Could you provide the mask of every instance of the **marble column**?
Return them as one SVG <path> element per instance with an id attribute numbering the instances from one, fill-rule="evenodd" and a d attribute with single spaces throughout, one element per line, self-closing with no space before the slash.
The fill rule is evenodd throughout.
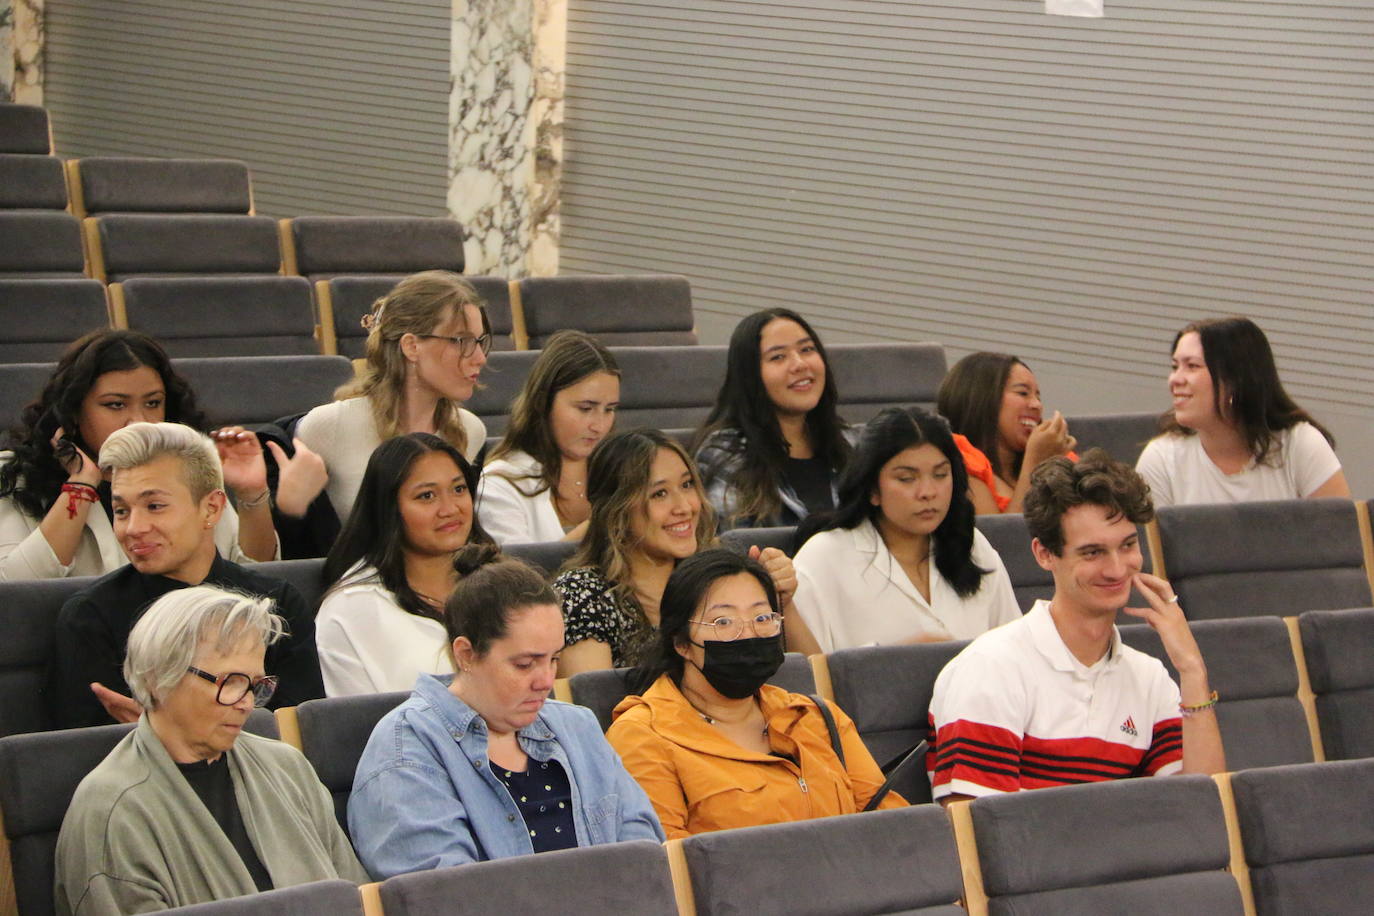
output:
<path id="1" fill-rule="evenodd" d="M 14 15 L 13 0 L 0 0 L 0 102 L 12 101 L 15 56 L 13 20 Z"/>
<path id="2" fill-rule="evenodd" d="M 27 104 L 39 105 L 43 104 L 43 22 L 44 0 L 0 0 L 0 98 Z"/>

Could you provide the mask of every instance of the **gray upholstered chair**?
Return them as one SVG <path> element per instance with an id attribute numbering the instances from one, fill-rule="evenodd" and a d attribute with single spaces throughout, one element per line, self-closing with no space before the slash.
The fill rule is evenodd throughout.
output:
<path id="1" fill-rule="evenodd" d="M 1159 414 L 1152 412 L 1081 416 L 1067 418 L 1070 433 L 1077 439 L 1076 451 L 1081 454 L 1094 447 L 1104 448 L 1115 460 L 1134 466 L 1146 443 L 1158 433 Z"/>
<path id="2" fill-rule="evenodd" d="M 530 349 L 539 349 L 555 331 L 568 328 L 582 330 L 596 337 L 606 346 L 696 345 L 690 285 L 685 277 L 667 274 L 619 276 L 605 275 L 526 278 L 519 281 L 519 293 Z"/>
<path id="3" fill-rule="evenodd" d="M 762 548 L 774 547 L 782 551 L 790 557 L 794 554 L 794 541 L 797 528 L 791 526 L 758 528 L 737 528 L 722 533 L 720 537 L 721 544 L 740 553 L 747 553 L 751 547 L 756 545 Z"/>
<path id="4" fill-rule="evenodd" d="M 0 349 L 0 362 L 7 363 L 56 360 L 72 341 L 89 331 L 109 326 L 105 292 L 100 282 L 89 279 L 67 279 L 25 280 L 0 278 Z M 39 393 L 37 388 L 26 392 L 32 398 Z"/>
<path id="5" fill-rule="evenodd" d="M 74 190 L 73 206 L 78 217 L 118 212 L 171 213 L 217 213 L 247 215 L 253 210 L 249 171 L 246 164 L 237 160 L 128 157 L 88 157 L 69 161 L 67 166 Z"/>
<path id="6" fill-rule="evenodd" d="M 1374 817 L 1374 758 L 1253 770 L 1232 773 L 1230 781 L 1258 916 L 1313 913 L 1328 916 L 1367 914 L 1374 896 Z"/>
<path id="7" fill-rule="evenodd" d="M 968 640 L 912 645 L 864 647 L 839 650 L 826 656 L 835 703 L 850 716 L 867 747 L 879 765 L 885 767 L 899 759 L 903 753 L 929 737 L 929 708 L 936 678 L 945 665 L 967 645 Z M 894 784 L 894 789 L 913 804 L 932 800 L 929 779 L 920 768 L 906 768 Z"/>
<path id="8" fill-rule="evenodd" d="M 55 368 L 55 363 L 41 362 L 37 363 L 0 363 L 0 429 L 7 429 L 19 422 L 23 409 L 38 398 L 43 387 Z"/>
<path id="9" fill-rule="evenodd" d="M 1214 916 L 1244 913 L 1237 880 L 1225 870 L 1229 863 L 1228 837 L 1218 787 L 1208 776 L 1196 775 L 1149 779 L 1128 779 L 981 797 L 970 803 L 970 814 L 990 913 L 1023 916 L 1096 916 L 1103 913 L 1159 914 L 1204 913 Z"/>
<path id="10" fill-rule="evenodd" d="M 130 214 L 120 213 L 86 218 L 82 224 L 91 258 L 91 275 L 111 283 L 139 276 L 278 275 L 282 264 L 275 222 L 267 217 L 225 214 Z"/>
<path id="11" fill-rule="evenodd" d="M 47 669 L 54 656 L 55 624 L 59 610 L 70 597 L 93 582 L 93 577 L 74 577 L 65 579 L 0 582 L 0 631 L 6 635 L 0 642 L 0 694 L 7 698 L 0 706 L 0 736 L 42 731 L 53 727 L 45 695 Z"/>
<path id="12" fill-rule="evenodd" d="M 52 278 L 80 278 L 85 276 L 86 265 L 79 222 L 68 212 L 56 210 L 0 211 L 0 277 L 41 279 Z"/>
<path id="13" fill-rule="evenodd" d="M 304 278 L 279 276 L 132 278 L 109 287 L 115 325 L 154 335 L 172 357 L 270 356 L 320 354 L 310 285 Z"/>
<path id="14" fill-rule="evenodd" d="M 47 111 L 42 107 L 20 104 L 0 103 L 0 153 L 38 154 L 45 155 L 53 153 Z"/>
<path id="15" fill-rule="evenodd" d="M 1342 498 L 1165 507 L 1157 512 L 1165 569 L 1189 619 L 1298 614 L 1305 611 L 1369 606 L 1373 603 L 1363 564 L 1363 553 L 1354 502 Z"/>
<path id="16" fill-rule="evenodd" d="M 509 414 L 512 401 L 521 389 L 530 370 L 539 355 L 537 351 L 490 352 L 480 376 L 481 387 L 476 390 L 464 407 L 482 419 L 489 435 L 495 437 L 504 434 L 509 423 Z"/>
<path id="17" fill-rule="evenodd" d="M 324 558 L 306 559 L 282 560 L 257 563 L 251 567 L 253 572 L 288 582 L 300 592 L 313 616 L 320 604 L 324 591 L 322 579 Z"/>
<path id="18" fill-rule="evenodd" d="M 341 878 L 310 883 L 287 888 L 162 911 L 168 916 L 294 916 L 363 916 L 362 899 L 357 885 Z"/>
<path id="19" fill-rule="evenodd" d="M 331 792 L 338 821 L 347 833 L 347 804 L 351 791 L 357 766 L 367 742 L 380 719 L 411 695 L 408 691 L 335 697 L 305 701 L 295 708 L 302 751 L 314 768 L 321 782 Z"/>
<path id="20" fill-rule="evenodd" d="M 332 400 L 335 389 L 353 378 L 352 364 L 340 356 L 306 355 L 302 356 L 255 356 L 174 359 L 174 366 L 191 384 L 197 393 L 198 404 L 213 425 L 230 424 L 255 425 L 298 414 Z"/>
<path id="21" fill-rule="evenodd" d="M 581 672 L 568 679 L 573 703 L 592 709 L 604 731 L 611 726 L 614 707 L 630 693 L 626 678 L 633 669 L 619 668 Z M 814 677 L 807 658 L 799 653 L 787 653 L 780 670 L 767 682 L 792 692 L 811 696 L 816 690 Z"/>
<path id="22" fill-rule="evenodd" d="M 791 916 L 847 916 L 854 913 L 956 916 L 965 912 L 956 904 L 964 890 L 954 837 L 944 810 L 930 804 L 912 807 L 706 833 L 673 842 L 681 844 L 698 916 L 750 913 L 785 913 Z"/>
<path id="23" fill-rule="evenodd" d="M 1325 755 L 1328 760 L 1374 757 L 1374 608 L 1308 612 L 1301 615 L 1298 623 L 1312 690 L 1316 696 L 1316 709 Z"/>
<path id="24" fill-rule="evenodd" d="M 355 276 L 372 274 L 403 275 L 430 269 L 440 269 L 461 273 L 464 268 L 464 230 L 460 223 L 450 218 L 342 216 L 306 216 L 283 221 L 283 241 L 287 248 L 287 271 L 308 277 L 312 282 L 336 276 Z"/>
<path id="25" fill-rule="evenodd" d="M 376 300 L 387 294 L 406 274 L 387 274 L 371 276 L 341 276 L 315 282 L 315 295 L 322 312 L 327 308 L 331 316 L 339 354 L 355 359 L 364 357 L 367 332 L 361 325 L 361 319 L 369 314 Z M 497 351 L 515 350 L 515 345 L 509 287 L 509 281 L 502 277 L 486 276 L 464 276 L 484 301 L 493 339 L 492 350 Z M 491 371 L 489 367 L 484 373 L 483 384 Z"/>
<path id="26" fill-rule="evenodd" d="M 448 916 L 459 911 L 465 916 L 508 916 L 521 913 L 602 914 L 621 916 L 662 916 L 676 912 L 672 879 L 664 846 L 648 840 L 593 846 L 493 860 L 400 875 L 384 881 L 379 889 L 385 916 Z"/>
<path id="27" fill-rule="evenodd" d="M 644 426 L 660 429 L 693 429 L 703 424 L 713 405 L 725 375 L 726 348 L 722 346 L 635 346 L 611 348 L 622 373 L 620 406 L 617 412 L 616 428 L 621 430 Z"/>
<path id="28" fill-rule="evenodd" d="M 1194 621 L 1190 627 L 1206 662 L 1209 681 L 1221 698 L 1216 710 L 1229 770 L 1309 762 L 1315 758 L 1304 709 L 1297 696 L 1298 674 L 1287 626 L 1279 617 Z M 1176 683 L 1178 677 L 1156 632 L 1144 623 L 1121 627 L 1122 642 L 1162 661 Z"/>
<path id="29" fill-rule="evenodd" d="M 865 344 L 833 344 L 826 347 L 830 367 L 838 387 L 840 415 L 850 423 L 865 423 L 887 407 L 921 406 L 933 412 L 938 388 L 946 372 L 946 356 L 942 345 L 931 343 L 869 343 Z"/>
<path id="30" fill-rule="evenodd" d="M 51 156 L 0 153 L 0 209 L 37 209 L 62 210 L 67 207 L 68 201 L 66 182 L 61 160 Z"/>
<path id="31" fill-rule="evenodd" d="M 538 568 L 551 578 L 555 576 L 565 561 L 572 556 L 578 546 L 575 542 L 563 541 L 546 542 L 516 543 L 503 545 L 502 550 L 507 555 L 521 559 Z"/>
<path id="32" fill-rule="evenodd" d="M 53 913 L 54 853 L 61 824 L 78 784 L 134 726 L 112 725 L 0 737 L 0 811 L 8 844 L 19 913 L 27 914 Z M 273 714 L 260 708 L 252 712 L 245 727 L 249 732 L 275 739 L 278 735 Z"/>

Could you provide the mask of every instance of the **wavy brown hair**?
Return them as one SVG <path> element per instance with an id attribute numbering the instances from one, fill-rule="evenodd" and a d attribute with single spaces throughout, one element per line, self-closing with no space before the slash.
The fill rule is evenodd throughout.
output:
<path id="1" fill-rule="evenodd" d="M 1037 466 L 1031 474 L 1030 487 L 1025 499 L 1024 516 L 1030 535 L 1057 556 L 1062 555 L 1064 545 L 1062 519 L 1069 510 L 1081 505 L 1097 505 L 1107 510 L 1109 519 L 1124 517 L 1136 525 L 1144 524 L 1155 516 L 1149 486 L 1135 469 L 1124 463 L 1116 461 L 1102 448 L 1092 448 L 1076 463 L 1063 456 L 1050 459 Z"/>

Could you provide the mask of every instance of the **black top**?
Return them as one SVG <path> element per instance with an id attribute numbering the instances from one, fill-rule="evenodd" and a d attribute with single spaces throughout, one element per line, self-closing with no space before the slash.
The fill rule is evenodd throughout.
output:
<path id="1" fill-rule="evenodd" d="M 806 459 L 788 458 L 784 470 L 785 479 L 800 500 L 811 514 L 834 510 L 834 502 L 830 469 L 820 456 Z"/>
<path id="2" fill-rule="evenodd" d="M 532 844 L 536 853 L 577 847 L 577 841 L 569 780 L 561 764 L 556 760 L 540 762 L 530 758 L 525 773 L 512 772 L 489 761 L 489 768 L 505 786 L 516 804 L 529 831 Z"/>
<path id="3" fill-rule="evenodd" d="M 188 764 L 176 763 L 177 767 L 219 825 L 239 855 L 250 874 L 259 892 L 274 889 L 271 876 L 258 856 L 247 833 L 236 798 L 227 752 L 212 762 L 202 761 Z"/>
<path id="4" fill-rule="evenodd" d="M 122 672 L 127 637 L 144 610 L 156 599 L 176 589 L 187 587 L 187 583 L 162 576 L 141 574 L 130 564 L 104 576 L 68 600 L 59 612 L 55 629 L 55 653 L 48 680 L 48 696 L 56 728 L 111 724 L 111 720 L 88 686 L 95 681 L 126 696 L 131 694 Z M 325 696 L 314 638 L 314 621 L 299 590 L 287 582 L 256 573 L 216 556 L 204 583 L 271 598 L 289 633 L 266 651 L 265 672 L 279 676 L 280 684 L 269 705 L 273 708 L 296 705 L 306 700 Z"/>

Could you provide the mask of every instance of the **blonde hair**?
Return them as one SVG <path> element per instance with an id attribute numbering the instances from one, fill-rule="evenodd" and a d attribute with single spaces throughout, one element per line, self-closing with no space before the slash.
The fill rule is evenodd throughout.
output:
<path id="1" fill-rule="evenodd" d="M 428 335 L 451 314 L 465 320 L 463 310 L 466 305 L 476 306 L 481 314 L 482 328 L 464 328 L 475 336 L 490 332 L 483 301 L 470 283 L 457 274 L 448 271 L 432 270 L 410 275 L 399 282 L 388 294 L 377 300 L 363 322 L 369 333 L 366 342 L 366 367 L 361 378 L 338 389 L 335 394 L 336 399 L 364 397 L 368 399 L 379 437 L 383 440 L 410 432 L 403 425 L 403 404 L 408 362 L 401 350 L 400 339 L 407 334 Z M 441 397 L 435 407 L 434 426 L 438 435 L 462 451 L 467 447 L 466 436 L 459 418 L 458 404 Z"/>
<path id="2" fill-rule="evenodd" d="M 103 472 L 125 470 L 145 465 L 164 455 L 174 455 L 180 462 L 184 479 L 197 502 L 213 491 L 224 489 L 223 472 L 217 448 L 209 437 L 185 425 L 165 422 L 154 423 L 138 422 L 124 427 L 110 434 L 101 447 L 97 463 Z"/>

